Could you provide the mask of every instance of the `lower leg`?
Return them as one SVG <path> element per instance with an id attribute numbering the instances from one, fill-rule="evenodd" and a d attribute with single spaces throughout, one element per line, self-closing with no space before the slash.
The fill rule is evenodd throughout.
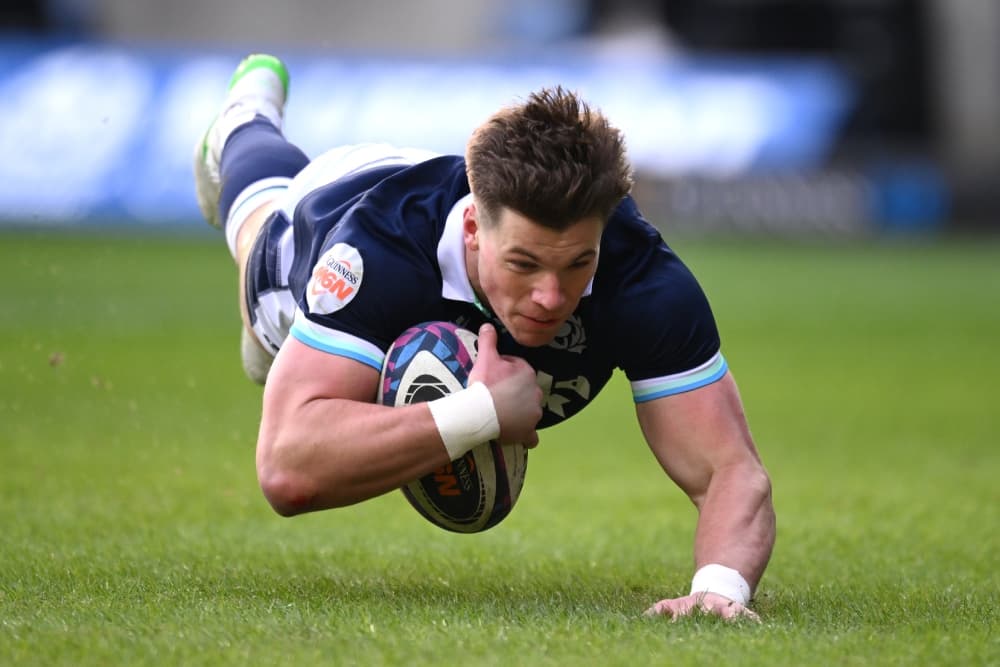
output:
<path id="1" fill-rule="evenodd" d="M 220 160 L 221 189 L 218 203 L 219 218 L 222 222 L 230 252 L 239 263 L 241 231 L 251 218 L 258 219 L 257 231 L 269 212 L 261 214 L 262 209 L 272 205 L 286 190 L 292 178 L 308 164 L 309 159 L 300 149 L 286 140 L 279 129 L 266 119 L 259 117 L 235 129 L 227 139 Z M 256 235 L 256 231 L 248 237 L 251 245 Z"/>
<path id="2" fill-rule="evenodd" d="M 271 353 L 260 344 L 253 330 L 245 296 L 248 263 L 255 241 L 293 178 L 310 161 L 303 152 L 284 138 L 279 129 L 265 118 L 259 117 L 236 128 L 227 139 L 221 155 L 220 164 L 221 186 L 218 211 L 229 249 L 238 267 L 238 288 L 237 293 L 243 328 L 241 335 L 241 356 L 245 372 L 252 381 L 263 385 L 273 357 Z"/>

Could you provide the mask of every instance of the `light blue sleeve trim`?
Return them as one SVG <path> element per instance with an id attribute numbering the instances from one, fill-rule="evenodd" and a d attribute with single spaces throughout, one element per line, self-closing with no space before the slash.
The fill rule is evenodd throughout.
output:
<path id="1" fill-rule="evenodd" d="M 633 398 L 636 403 L 641 403 L 667 396 L 683 393 L 711 384 L 721 379 L 728 370 L 728 365 L 720 351 L 705 363 L 694 369 L 682 373 L 631 382 Z"/>
<path id="2" fill-rule="evenodd" d="M 324 352 L 352 359 L 381 371 L 384 359 L 384 353 L 376 346 L 360 338 L 342 332 L 326 329 L 306 319 L 302 312 L 298 311 L 289 333 L 305 345 Z"/>

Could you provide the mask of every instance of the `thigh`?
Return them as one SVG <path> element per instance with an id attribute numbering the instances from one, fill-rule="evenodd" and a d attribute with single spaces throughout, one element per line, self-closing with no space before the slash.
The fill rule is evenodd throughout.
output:
<path id="1" fill-rule="evenodd" d="M 266 238 L 268 226 L 279 214 L 276 200 L 259 206 L 247 219 L 236 238 L 236 261 L 239 268 L 239 294 L 240 314 L 245 329 L 252 334 L 252 339 L 272 356 L 277 350 L 267 342 L 267 338 L 275 339 L 277 331 L 272 331 L 266 339 L 259 323 L 262 317 L 267 321 L 280 321 L 280 313 L 263 312 L 259 298 L 260 292 L 287 288 L 287 280 L 282 281 L 279 276 L 266 275 L 266 255 L 280 250 Z"/>

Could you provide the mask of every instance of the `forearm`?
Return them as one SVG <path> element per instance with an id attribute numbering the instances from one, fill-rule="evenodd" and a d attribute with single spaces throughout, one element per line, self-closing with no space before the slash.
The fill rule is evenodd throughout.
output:
<path id="1" fill-rule="evenodd" d="M 699 516 L 695 540 L 695 553 L 696 569 L 714 562 L 739 571 L 751 588 L 755 589 L 769 561 L 775 538 L 775 516 L 772 503 L 770 482 L 764 469 L 754 461 L 715 470 L 704 497 L 698 503 Z"/>
<path id="2" fill-rule="evenodd" d="M 273 414 L 267 410 L 267 398 L 258 441 L 257 458 L 258 477 L 265 495 L 279 513 L 287 515 L 353 504 L 391 491 L 448 463 L 449 458 L 429 409 L 425 404 L 393 408 L 346 399 L 315 399 L 295 408 L 294 414 Z"/>

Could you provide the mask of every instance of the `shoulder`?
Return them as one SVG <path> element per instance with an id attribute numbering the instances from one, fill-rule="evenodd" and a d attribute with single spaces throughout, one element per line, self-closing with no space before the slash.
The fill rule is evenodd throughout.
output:
<path id="1" fill-rule="evenodd" d="M 592 291 L 597 320 L 605 323 L 608 341 L 617 351 L 619 364 L 632 379 L 684 372 L 707 362 L 719 351 L 720 343 L 714 316 L 707 297 L 698 280 L 674 250 L 669 247 L 655 228 L 644 220 L 632 200 L 628 199 L 615 211 L 602 241 L 601 259 Z"/>
<path id="2" fill-rule="evenodd" d="M 307 319 L 326 328 L 346 332 L 385 348 L 404 328 L 436 314 L 441 296 L 441 272 L 437 260 L 437 248 L 449 211 L 468 189 L 461 158 L 443 157 L 380 175 L 368 175 L 377 180 L 333 208 L 338 200 L 328 191 L 320 190 L 304 200 L 297 213 L 296 235 L 305 230 L 303 257 L 309 257 L 298 266 L 292 288 Z M 324 229 L 309 228 L 308 216 L 327 217 Z M 343 182 L 330 187 L 346 187 Z"/>
<path id="3" fill-rule="evenodd" d="M 667 303 L 680 304 L 689 301 L 700 302 L 705 298 L 697 279 L 677 253 L 667 244 L 658 230 L 644 219 L 633 200 L 628 197 L 615 211 L 602 238 L 600 261 L 594 284 L 594 291 L 606 293 L 618 308 L 620 317 L 647 310 L 646 305 L 653 309 Z"/>

